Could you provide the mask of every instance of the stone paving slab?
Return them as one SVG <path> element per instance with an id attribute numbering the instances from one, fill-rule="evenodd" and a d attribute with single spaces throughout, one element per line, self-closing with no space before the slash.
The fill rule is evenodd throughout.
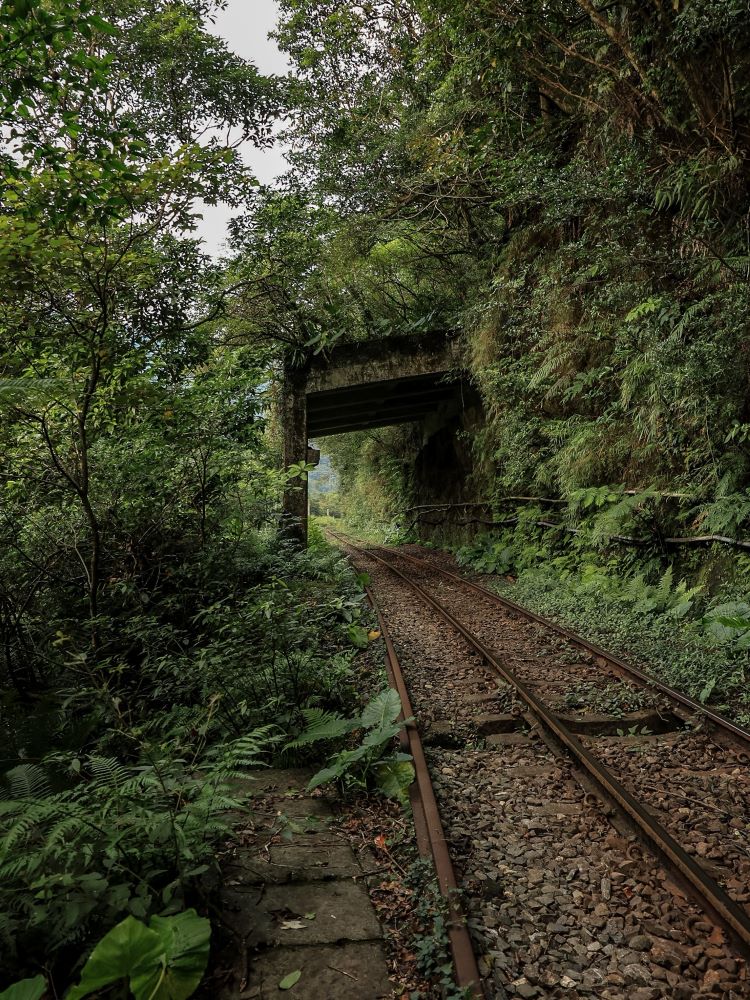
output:
<path id="1" fill-rule="evenodd" d="M 251 771 L 247 776 L 233 779 L 232 785 L 236 792 L 249 794 L 251 796 L 273 794 L 282 797 L 286 795 L 303 794 L 315 771 L 309 768 L 284 769 L 272 768 L 264 768 Z"/>
<path id="2" fill-rule="evenodd" d="M 253 891 L 239 891 L 235 886 L 224 891 L 222 899 L 224 918 L 240 937 L 259 945 L 290 945 L 333 944 L 340 941 L 359 941 L 381 939 L 381 929 L 365 887 L 347 879 L 328 882 L 309 882 L 255 887 Z M 308 920 L 307 914 L 316 915 Z"/>
<path id="3" fill-rule="evenodd" d="M 323 798 L 312 798 L 308 797 L 300 798 L 283 797 L 279 798 L 273 797 L 269 804 L 269 812 L 271 806 L 277 815 L 287 817 L 294 820 L 303 820 L 309 818 L 313 818 L 322 822 L 334 817 L 329 803 Z"/>
<path id="4" fill-rule="evenodd" d="M 361 869 L 349 846 L 340 843 L 333 843 L 322 852 L 320 842 L 315 843 L 308 834 L 308 843 L 304 845 L 298 842 L 298 838 L 293 836 L 291 844 L 272 846 L 266 856 L 251 855 L 239 856 L 226 868 L 227 883 L 231 886 L 243 885 L 248 888 L 264 882 L 277 884 L 293 881 L 313 881 L 337 879 L 361 875 Z"/>
<path id="5" fill-rule="evenodd" d="M 357 858 L 345 835 L 330 825 L 334 815 L 331 803 L 321 796 L 311 797 L 305 790 L 313 771 L 306 769 L 285 770 L 267 769 L 235 782 L 235 794 L 249 798 L 250 816 L 224 861 L 225 887 L 221 897 L 222 921 L 232 932 L 217 960 L 225 985 L 215 991 L 211 1000 L 264 1000 L 288 996 L 293 1000 L 372 1000 L 394 996 L 394 986 L 389 980 L 381 929 L 363 880 L 364 867 L 375 865 L 369 851 Z M 301 972 L 300 980 L 286 992 L 277 985 L 295 969 Z"/>
<path id="6" fill-rule="evenodd" d="M 247 988 L 240 994 L 232 994 L 232 1000 L 276 1000 L 287 995 L 292 1000 L 377 1000 L 391 996 L 393 988 L 388 978 L 387 968 L 381 945 L 374 942 L 361 942 L 329 947 L 291 948 L 278 948 L 254 960 L 250 965 Z M 279 990 L 278 985 L 285 977 L 296 970 L 302 973 L 294 988 L 286 992 Z M 227 994 L 224 1000 L 231 1000 Z"/>

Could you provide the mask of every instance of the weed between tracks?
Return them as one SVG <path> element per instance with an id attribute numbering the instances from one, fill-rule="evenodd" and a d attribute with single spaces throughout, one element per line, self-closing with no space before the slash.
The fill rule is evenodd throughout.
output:
<path id="1" fill-rule="evenodd" d="M 647 690 L 629 687 L 619 683 L 611 683 L 601 686 L 585 681 L 573 683 L 566 692 L 563 699 L 566 706 L 571 709 L 586 711 L 597 714 L 619 717 L 628 712 L 638 711 L 658 704 L 657 699 Z"/>

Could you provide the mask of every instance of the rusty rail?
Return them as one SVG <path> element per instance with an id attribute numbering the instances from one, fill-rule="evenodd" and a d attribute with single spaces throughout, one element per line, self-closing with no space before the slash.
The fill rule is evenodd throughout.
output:
<path id="1" fill-rule="evenodd" d="M 468 990 L 468 996 L 481 998 L 485 996 L 464 913 L 458 901 L 458 886 L 437 805 L 419 731 L 413 720 L 413 710 L 396 651 L 387 628 L 386 623 L 371 589 L 366 587 L 367 596 L 377 615 L 380 629 L 386 648 L 386 665 L 390 683 L 397 691 L 401 699 L 402 711 L 400 718 L 408 720 L 401 736 L 403 749 L 412 755 L 416 777 L 409 790 L 419 851 L 422 857 L 431 856 L 441 893 L 446 901 L 449 916 L 447 927 L 456 983 L 460 989 Z"/>
<path id="2" fill-rule="evenodd" d="M 687 882 L 700 905 L 722 925 L 738 943 L 744 954 L 750 957 L 750 917 L 725 891 L 621 783 L 580 741 L 514 673 L 461 622 L 457 619 L 435 598 L 391 563 L 368 548 L 364 552 L 400 578 L 430 607 L 449 623 L 496 672 L 513 687 L 546 728 L 560 741 L 591 776 L 606 798 L 616 803 L 635 824 L 644 839 L 667 866 Z M 422 563 L 432 569 L 429 563 Z"/>
<path id="3" fill-rule="evenodd" d="M 692 712 L 701 714 L 715 725 L 750 746 L 750 731 L 681 692 L 650 676 L 633 665 L 578 635 L 565 627 L 481 586 L 457 574 L 393 547 L 379 546 L 381 550 L 396 554 L 401 558 L 451 579 L 480 594 L 492 602 L 529 620 L 556 632 L 577 648 L 594 655 L 599 666 L 608 665 L 631 677 L 641 685 L 653 688 Z M 369 548 L 363 551 L 373 552 Z"/>

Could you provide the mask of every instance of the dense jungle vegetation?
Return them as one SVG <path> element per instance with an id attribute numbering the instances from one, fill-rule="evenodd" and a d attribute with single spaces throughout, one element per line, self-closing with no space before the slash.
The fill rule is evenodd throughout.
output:
<path id="1" fill-rule="evenodd" d="M 670 549 L 663 538 L 706 533 L 748 538 L 750 465 L 747 328 L 750 257 L 750 12 L 745 0 L 433 2 L 418 0 L 281 0 L 277 41 L 294 65 L 289 79 L 265 78 L 206 30 L 217 1 L 2 0 L 0 30 L 0 510 L 0 982 L 40 974 L 62 994 L 98 937 L 128 915 L 139 921 L 201 905 L 215 869 L 214 844 L 227 833 L 232 774 L 252 761 L 276 759 L 317 709 L 356 711 L 351 658 L 363 643 L 360 586 L 321 539 L 301 554 L 278 533 L 279 497 L 305 469 L 281 470 L 274 402 L 279 367 L 348 341 L 414 333 L 455 336 L 484 405 L 486 424 L 472 437 L 476 492 L 507 525 L 463 554 L 484 568 L 518 577 L 528 599 L 556 607 L 608 601 L 621 632 L 633 633 L 632 609 L 667 643 L 682 626 L 694 630 L 680 662 L 681 679 L 694 692 L 726 702 L 743 694 L 750 633 L 747 556 L 723 545 Z M 403 473 L 419 443 L 409 428 L 360 435 L 329 445 L 343 484 L 335 504 L 355 523 L 400 521 L 414 486 Z M 227 258 L 216 262 L 203 253 L 195 229 L 198 200 L 235 207 Z M 261 187 L 242 163 L 242 144 L 268 145 L 282 128 L 291 169 L 277 186 Z M 545 498 L 575 535 L 538 525 L 551 508 L 505 501 L 518 496 Z M 618 547 L 617 534 L 644 538 L 638 549 Z"/>
<path id="2" fill-rule="evenodd" d="M 703 0 L 604 4 L 581 0 L 459 5 L 448 2 L 287 3 L 279 37 L 294 58 L 298 108 L 292 129 L 297 168 L 323 206 L 337 206 L 336 232 L 323 251 L 325 310 L 361 338 L 408 330 L 450 331 L 458 338 L 487 418 L 470 436 L 475 482 L 459 499 L 488 502 L 476 519 L 495 524 L 460 555 L 475 567 L 518 579 L 517 596 L 590 630 L 650 663 L 661 663 L 667 677 L 747 720 L 750 716 L 746 678 L 750 623 L 746 550 L 729 542 L 749 538 L 747 329 L 750 225 L 748 184 L 750 13 L 746 2 Z M 342 476 L 337 503 L 354 529 L 415 537 L 413 460 L 423 442 L 411 427 L 335 439 L 324 445 Z M 433 536 L 457 544 L 455 531 Z"/>
<path id="3" fill-rule="evenodd" d="M 202 916 L 217 876 L 216 846 L 231 829 L 232 777 L 247 764 L 285 758 L 283 744 L 304 729 L 315 706 L 347 713 L 357 706 L 351 673 L 353 655 L 363 645 L 359 586 L 341 559 L 319 541 L 303 553 L 278 535 L 279 496 L 300 472 L 280 470 L 272 401 L 278 341 L 232 319 L 226 303 L 253 282 L 205 256 L 195 233 L 197 199 L 247 206 L 257 184 L 241 161 L 241 143 L 267 144 L 284 95 L 280 82 L 263 78 L 205 29 L 216 6 L 211 0 L 161 0 L 147 4 L 53 0 L 39 5 L 17 0 L 0 6 L 0 119 L 6 146 L 0 157 L 0 954 L 0 989 L 23 976 L 33 978 L 13 996 L 64 995 L 97 939 L 115 927 L 99 949 L 98 981 L 90 975 L 79 996 L 124 975 L 123 942 L 132 937 L 131 955 L 155 954 L 155 968 L 133 988 L 138 996 L 188 996 L 206 965 L 208 941 Z M 158 976 L 164 953 L 182 969 Z"/>

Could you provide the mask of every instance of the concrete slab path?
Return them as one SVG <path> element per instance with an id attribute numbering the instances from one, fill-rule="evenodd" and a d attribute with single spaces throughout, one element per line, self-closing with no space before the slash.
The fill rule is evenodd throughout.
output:
<path id="1" fill-rule="evenodd" d="M 220 1000 L 380 1000 L 394 996 L 394 984 L 389 980 L 381 929 L 365 885 L 367 859 L 357 859 L 345 836 L 331 826 L 334 815 L 330 800 L 305 793 L 310 770 L 261 770 L 239 783 L 239 795 L 251 798 L 252 826 L 239 834 L 236 844 L 223 864 L 226 882 L 221 901 L 222 918 L 239 946 L 239 954 L 233 957 L 231 981 L 221 993 Z"/>

